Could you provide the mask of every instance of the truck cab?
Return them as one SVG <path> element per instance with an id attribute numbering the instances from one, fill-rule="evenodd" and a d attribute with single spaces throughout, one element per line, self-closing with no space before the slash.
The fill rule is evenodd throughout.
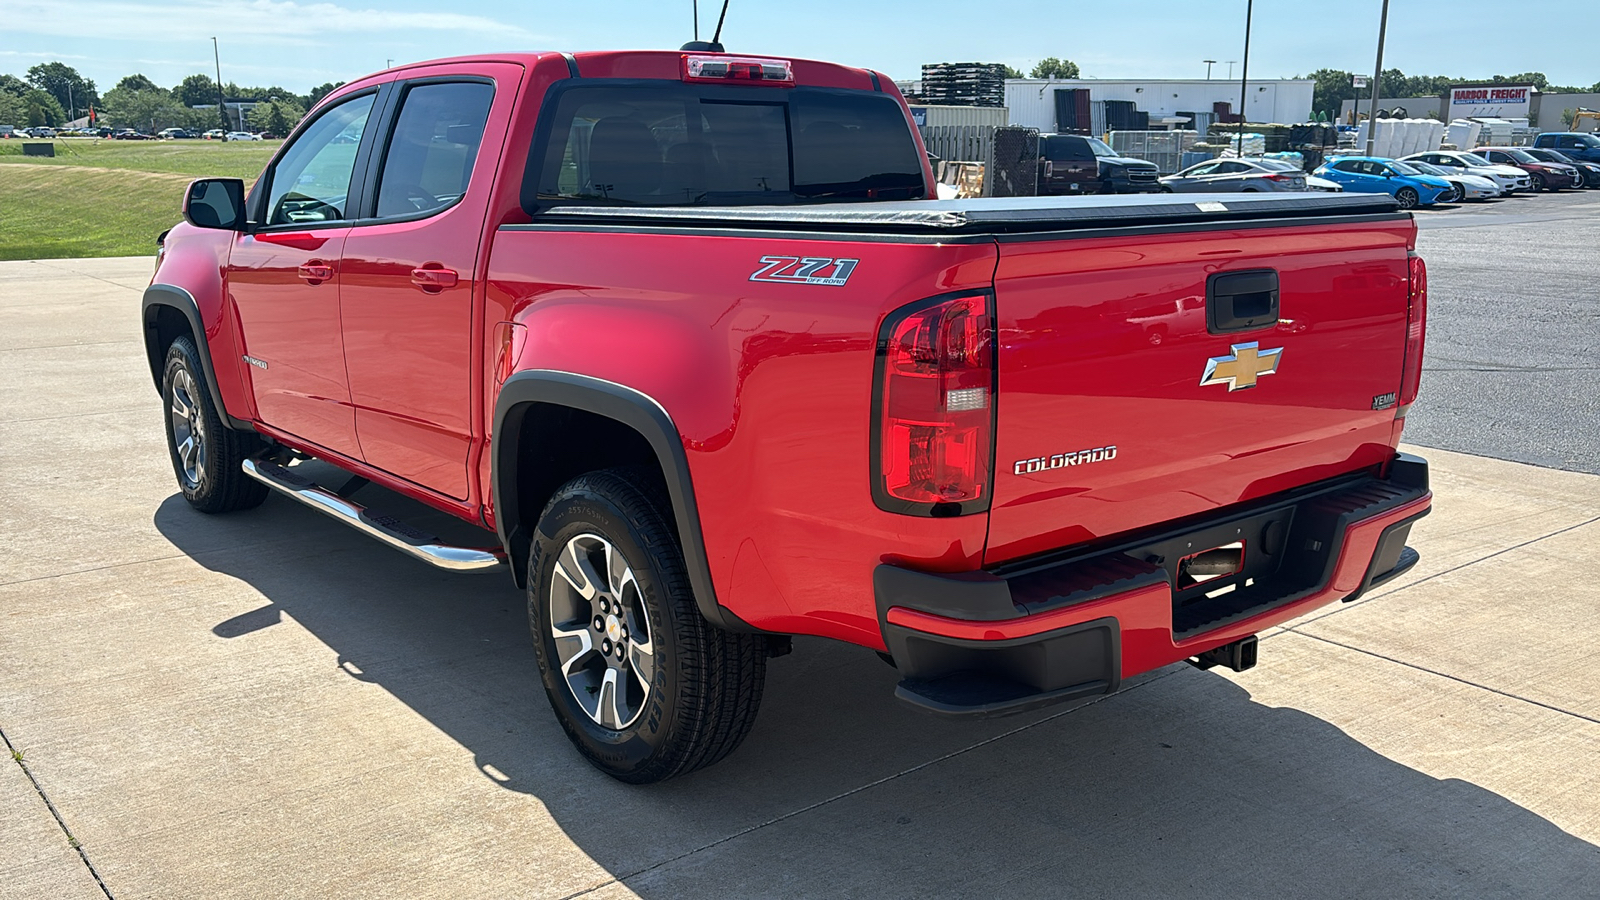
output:
<path id="1" fill-rule="evenodd" d="M 1533 146 L 1537 148 L 1556 150 L 1578 161 L 1600 163 L 1600 135 L 1574 132 L 1564 133 L 1546 133 L 1538 135 Z"/>
<path id="2" fill-rule="evenodd" d="M 1108 145 L 1093 137 L 1071 134 L 1044 134 L 1040 136 L 1039 193 L 1043 195 L 1150 193 L 1160 192 L 1158 167 L 1148 161 L 1120 156 Z"/>

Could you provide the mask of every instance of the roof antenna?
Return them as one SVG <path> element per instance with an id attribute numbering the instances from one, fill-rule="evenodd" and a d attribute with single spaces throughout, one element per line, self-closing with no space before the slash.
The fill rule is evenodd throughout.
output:
<path id="1" fill-rule="evenodd" d="M 720 42 L 720 33 L 722 29 L 729 3 L 729 0 L 724 0 L 718 21 L 716 30 L 711 41 L 707 42 L 700 41 L 698 35 L 698 9 L 697 0 L 694 1 L 695 16 L 695 40 L 683 45 L 680 49 L 686 51 L 714 52 L 719 53 L 726 52 L 724 47 Z"/>

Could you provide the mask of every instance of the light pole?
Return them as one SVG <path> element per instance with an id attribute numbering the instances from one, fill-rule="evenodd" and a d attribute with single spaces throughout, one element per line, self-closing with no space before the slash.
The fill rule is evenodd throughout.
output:
<path id="1" fill-rule="evenodd" d="M 1225 62 L 1229 66 L 1227 79 L 1231 81 L 1232 73 L 1232 68 L 1237 61 L 1230 60 Z"/>
<path id="2" fill-rule="evenodd" d="M 225 106 L 225 97 L 220 72 L 220 55 L 218 47 L 217 38 L 213 35 L 214 53 L 214 59 L 216 67 L 218 93 L 219 97 L 219 118 L 225 128 L 230 125 L 228 121 Z"/>
<path id="3" fill-rule="evenodd" d="M 1205 59 L 1201 61 L 1207 65 L 1206 81 L 1211 79 L 1211 67 L 1218 61 L 1211 59 Z"/>
<path id="4" fill-rule="evenodd" d="M 1247 120 L 1246 100 L 1249 46 L 1250 42 L 1251 24 L 1253 13 L 1253 0 L 1247 0 L 1247 14 L 1241 80 L 1241 86 L 1240 119 L 1239 123 L 1237 156 L 1243 158 L 1243 142 L 1244 126 Z"/>
<path id="5" fill-rule="evenodd" d="M 1384 44 L 1386 32 L 1387 12 L 1390 0 L 1383 0 L 1377 48 L 1377 55 L 1369 105 L 1368 126 L 1364 154 L 1370 157 L 1373 152 L 1376 127 L 1377 109 L 1381 87 L 1381 76 Z"/>

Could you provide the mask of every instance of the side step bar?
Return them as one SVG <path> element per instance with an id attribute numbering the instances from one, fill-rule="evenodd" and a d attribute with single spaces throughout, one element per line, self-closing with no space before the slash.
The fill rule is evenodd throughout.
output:
<path id="1" fill-rule="evenodd" d="M 505 553 L 499 548 L 469 548 L 446 545 L 436 537 L 416 530 L 398 520 L 364 508 L 274 462 L 252 458 L 243 461 L 242 468 L 245 474 L 269 487 L 354 528 L 362 533 L 430 565 L 455 572 L 470 573 L 497 571 L 506 564 Z"/>

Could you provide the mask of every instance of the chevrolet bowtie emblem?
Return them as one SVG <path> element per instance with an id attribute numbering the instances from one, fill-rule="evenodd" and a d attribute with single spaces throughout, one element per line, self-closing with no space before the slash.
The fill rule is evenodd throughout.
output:
<path id="1" fill-rule="evenodd" d="M 1231 355 L 1209 358 L 1199 385 L 1206 386 L 1226 383 L 1230 392 L 1255 386 L 1258 378 L 1276 372 L 1283 349 L 1261 350 L 1257 341 L 1231 345 Z"/>

